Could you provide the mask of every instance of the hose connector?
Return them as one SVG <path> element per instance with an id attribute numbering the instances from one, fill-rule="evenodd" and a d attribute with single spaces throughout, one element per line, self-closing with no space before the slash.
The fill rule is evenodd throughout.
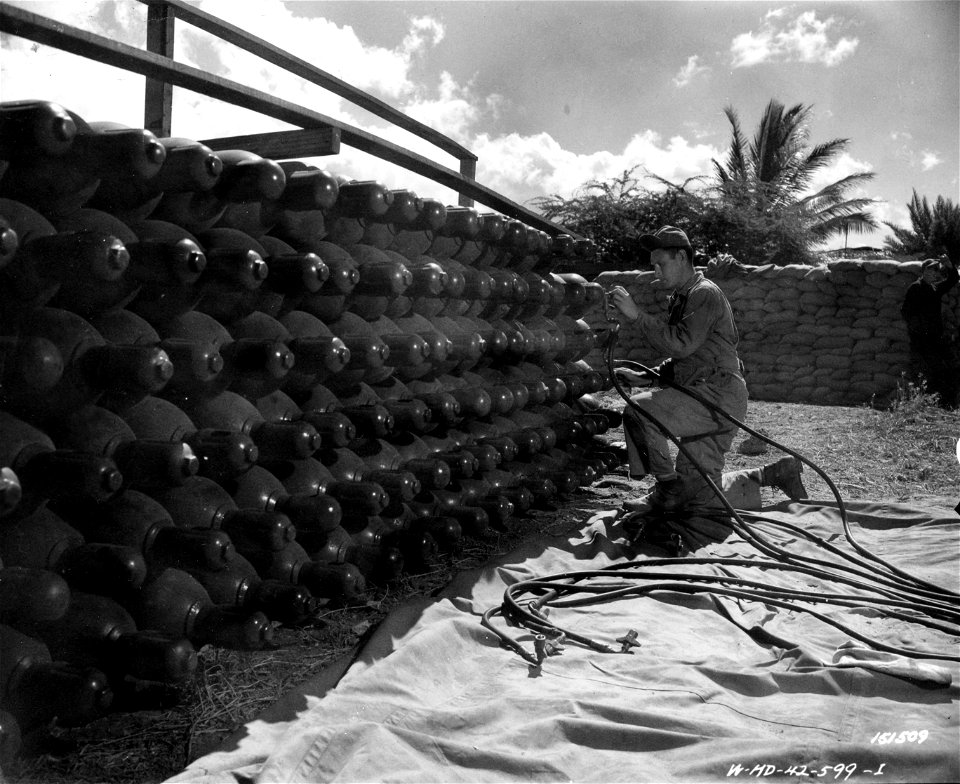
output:
<path id="1" fill-rule="evenodd" d="M 640 647 L 640 643 L 638 641 L 638 632 L 634 629 L 630 629 L 622 636 L 615 640 L 621 644 L 620 653 L 633 655 L 632 647 Z"/>

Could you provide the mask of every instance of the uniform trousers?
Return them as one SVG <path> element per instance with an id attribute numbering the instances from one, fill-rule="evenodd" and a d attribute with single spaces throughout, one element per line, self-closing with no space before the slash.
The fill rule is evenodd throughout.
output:
<path id="1" fill-rule="evenodd" d="M 667 387 L 645 389 L 630 398 L 638 407 L 651 415 L 682 441 L 694 460 L 700 464 L 711 479 L 720 487 L 725 453 L 730 449 L 737 430 L 735 425 L 679 390 Z M 715 495 L 691 460 L 680 451 L 674 464 L 668 439 L 655 424 L 635 411 L 631 406 L 625 406 L 623 422 L 630 476 L 637 479 L 650 474 L 658 477 L 671 476 L 676 473 L 683 483 L 683 503 L 710 504 Z M 745 420 L 748 396 L 745 379 L 737 372 L 719 369 L 708 377 L 685 385 L 708 401 L 718 406 L 740 421 Z"/>

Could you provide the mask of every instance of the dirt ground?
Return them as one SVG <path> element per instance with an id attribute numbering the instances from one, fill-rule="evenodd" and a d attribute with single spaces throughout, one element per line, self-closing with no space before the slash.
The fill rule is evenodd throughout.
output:
<path id="1" fill-rule="evenodd" d="M 175 774 L 194 759 L 216 748 L 231 732 L 253 718 L 283 694 L 351 652 L 365 632 L 402 601 L 440 589 L 458 570 L 481 565 L 494 554 L 508 551 L 526 538 L 575 530 L 598 511 L 619 507 L 624 499 L 641 493 L 648 483 L 631 481 L 623 467 L 567 498 L 556 510 L 538 511 L 518 520 L 513 531 L 496 533 L 483 540 L 466 540 L 460 553 L 445 555 L 435 570 L 371 592 L 363 605 L 321 612 L 314 622 L 301 628 L 278 630 L 276 647 L 266 651 L 241 653 L 207 647 L 200 651 L 201 666 L 195 680 L 180 690 L 178 705 L 133 713 L 115 714 L 86 727 L 55 731 L 59 747 L 10 765 L 0 776 L 0 781 L 54 784 L 61 782 L 156 782 Z M 873 500 L 953 508 L 960 500 L 960 462 L 957 455 L 960 413 L 942 410 L 922 398 L 902 401 L 894 410 L 753 402 L 746 424 L 805 456 L 830 476 L 845 500 Z M 727 468 L 757 467 L 782 456 L 774 448 L 753 455 L 746 433 L 740 433 L 727 460 Z M 833 499 L 827 483 L 808 467 L 802 474 L 810 499 Z M 785 499 L 777 490 L 763 489 L 765 504 Z M 601 437 L 612 444 L 623 440 L 619 428 Z M 619 408 L 619 397 L 605 392 L 604 404 Z"/>

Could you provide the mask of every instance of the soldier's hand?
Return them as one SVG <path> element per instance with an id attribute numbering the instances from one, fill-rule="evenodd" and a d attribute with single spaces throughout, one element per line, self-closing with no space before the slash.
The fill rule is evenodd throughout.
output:
<path id="1" fill-rule="evenodd" d="M 617 285 L 607 292 L 608 301 L 622 314 L 629 320 L 634 321 L 638 318 L 640 312 L 639 308 L 630 295 L 623 286 Z"/>

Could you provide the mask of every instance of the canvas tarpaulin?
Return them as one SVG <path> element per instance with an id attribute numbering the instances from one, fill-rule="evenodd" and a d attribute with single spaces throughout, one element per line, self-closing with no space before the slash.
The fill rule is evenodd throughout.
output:
<path id="1" fill-rule="evenodd" d="M 634 628 L 640 644 L 631 654 L 601 653 L 570 642 L 536 668 L 505 648 L 478 621 L 485 610 L 501 603 L 505 586 L 540 575 L 599 568 L 622 561 L 647 558 L 626 545 L 614 512 L 594 516 L 575 536 L 528 543 L 483 568 L 462 573 L 437 596 L 411 601 L 381 622 L 335 687 L 328 676 L 309 682 L 243 728 L 219 750 L 196 760 L 171 782 L 334 782 L 573 781 L 692 782 L 742 779 L 852 781 L 958 781 L 958 664 L 948 661 L 906 658 L 879 652 L 801 611 L 717 595 L 666 592 L 556 611 L 558 623 L 610 643 Z M 858 542 L 900 568 L 957 591 L 960 517 L 946 508 L 848 503 L 851 526 Z M 958 638 L 911 622 L 886 617 L 882 609 L 817 606 L 857 631 L 894 646 L 958 654 Z M 835 505 L 789 503 L 766 511 L 848 549 Z M 838 592 L 851 589 L 801 574 L 713 565 L 714 573 L 742 573 L 771 585 Z M 762 558 L 754 547 L 735 535 L 700 548 L 698 556 Z M 759 530 L 794 552 L 811 546 L 794 534 L 760 522 Z M 531 633 L 497 622 L 532 650 Z"/>

